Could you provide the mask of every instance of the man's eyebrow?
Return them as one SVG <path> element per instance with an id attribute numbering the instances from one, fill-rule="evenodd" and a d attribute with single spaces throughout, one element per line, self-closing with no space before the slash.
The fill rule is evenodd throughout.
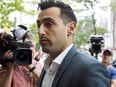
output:
<path id="1" fill-rule="evenodd" d="M 50 18 L 45 18 L 42 20 L 43 22 L 48 21 L 55 21 L 53 19 L 49 17 Z"/>
<path id="2" fill-rule="evenodd" d="M 44 18 L 41 20 L 37 20 L 37 22 L 41 22 L 50 21 L 54 21 L 52 18 L 48 17 L 49 18 Z"/>
<path id="3" fill-rule="evenodd" d="M 39 20 L 35 21 L 39 24 L 41 24 L 41 22 L 51 21 L 55 21 L 53 19 L 49 17 L 50 18 L 44 18 L 41 20 Z"/>

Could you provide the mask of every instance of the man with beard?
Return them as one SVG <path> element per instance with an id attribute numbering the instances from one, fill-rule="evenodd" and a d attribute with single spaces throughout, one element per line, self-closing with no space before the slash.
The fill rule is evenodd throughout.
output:
<path id="1" fill-rule="evenodd" d="M 110 81 L 109 76 L 107 72 L 107 69 L 93 57 L 91 56 L 85 55 L 79 52 L 75 46 L 73 42 L 73 39 L 74 33 L 76 29 L 76 25 L 77 21 L 73 11 L 71 7 L 68 5 L 60 1 L 52 0 L 45 0 L 40 2 L 39 5 L 40 12 L 38 16 L 37 22 L 38 28 L 39 40 L 43 51 L 49 55 L 45 61 L 44 65 L 45 64 L 40 76 L 38 83 L 38 87 L 110 87 Z"/>

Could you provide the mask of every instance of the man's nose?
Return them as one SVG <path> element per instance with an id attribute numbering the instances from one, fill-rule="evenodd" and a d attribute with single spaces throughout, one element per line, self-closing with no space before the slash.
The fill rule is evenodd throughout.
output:
<path id="1" fill-rule="evenodd" d="M 38 34 L 41 35 L 45 34 L 45 30 L 46 30 L 44 26 L 42 24 L 39 29 Z"/>

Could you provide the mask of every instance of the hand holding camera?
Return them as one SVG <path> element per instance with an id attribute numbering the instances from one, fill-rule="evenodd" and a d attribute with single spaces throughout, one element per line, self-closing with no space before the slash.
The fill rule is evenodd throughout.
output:
<path id="1" fill-rule="evenodd" d="M 27 28 L 25 26 L 21 25 L 19 25 L 17 29 L 15 29 L 12 31 L 11 31 L 13 34 L 13 36 L 5 32 L 0 33 L 0 64 L 5 65 L 7 64 L 5 63 L 12 62 L 16 65 L 26 65 L 31 64 L 32 60 L 32 52 L 30 48 L 32 44 L 31 41 L 25 41 L 26 36 L 27 38 L 28 32 L 26 30 Z"/>

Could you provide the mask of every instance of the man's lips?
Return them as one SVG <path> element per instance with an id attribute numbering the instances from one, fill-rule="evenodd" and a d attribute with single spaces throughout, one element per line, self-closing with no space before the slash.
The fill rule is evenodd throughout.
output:
<path id="1" fill-rule="evenodd" d="M 45 42 L 49 42 L 47 40 L 43 40 L 40 42 L 44 43 Z"/>
<path id="2" fill-rule="evenodd" d="M 41 35 L 40 42 L 42 45 L 46 45 L 49 41 L 46 37 L 42 36 Z"/>
<path id="3" fill-rule="evenodd" d="M 40 40 L 41 44 L 47 44 L 48 42 L 48 40 L 41 40 L 41 42 Z"/>

